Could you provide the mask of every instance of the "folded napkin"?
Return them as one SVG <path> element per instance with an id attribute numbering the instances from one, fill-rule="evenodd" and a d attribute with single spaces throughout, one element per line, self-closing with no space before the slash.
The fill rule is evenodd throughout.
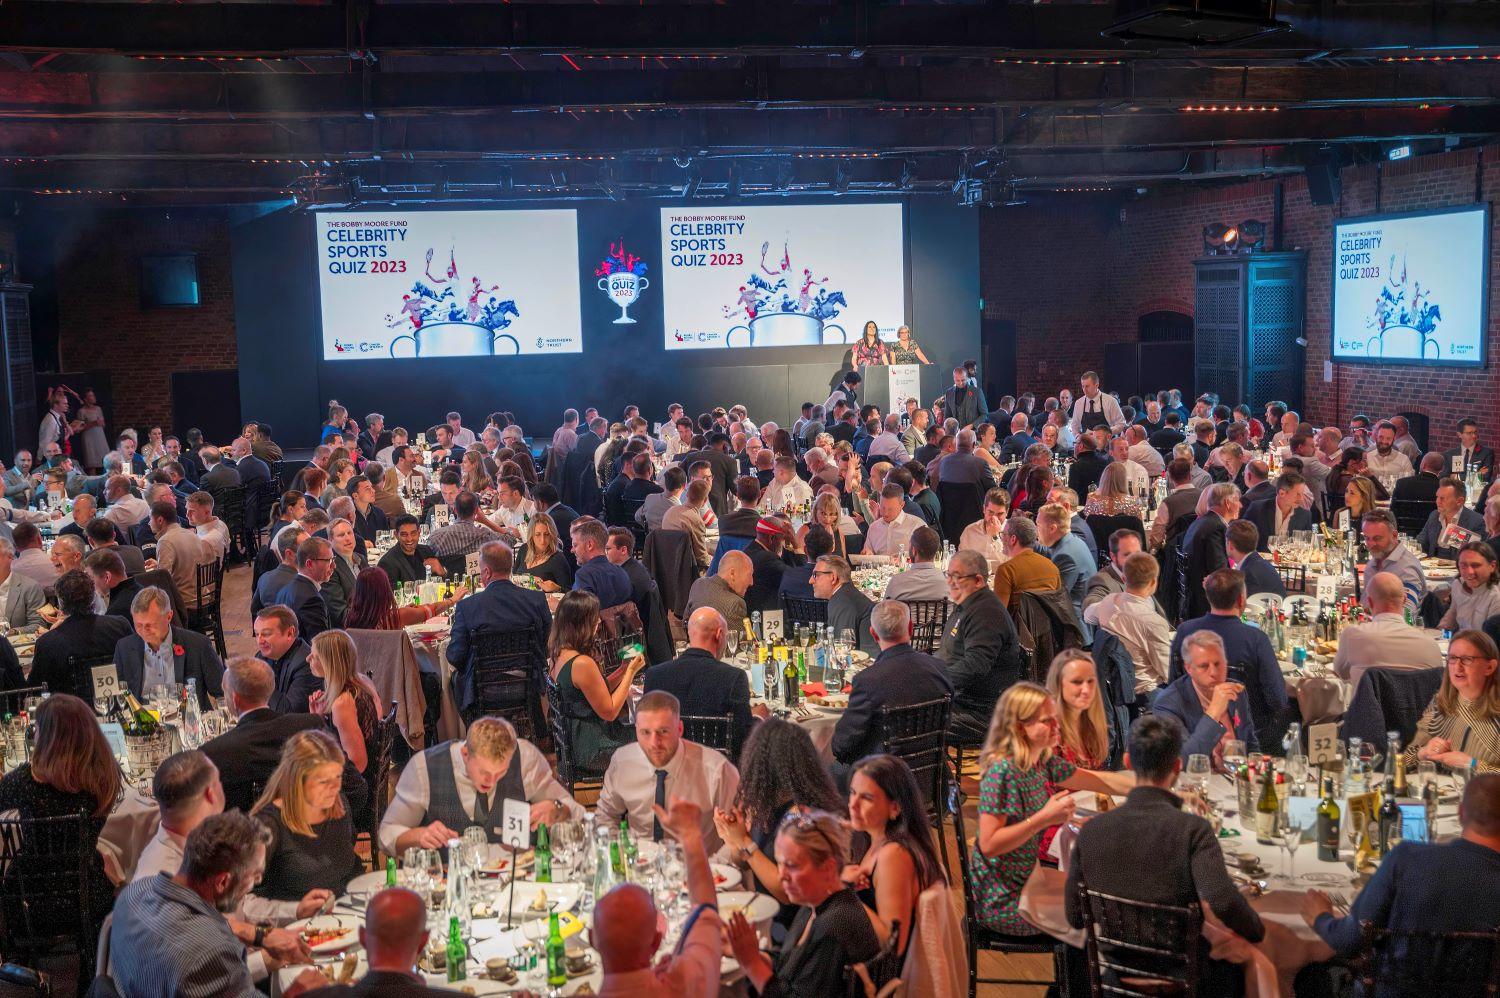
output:
<path id="1" fill-rule="evenodd" d="M 810 682 L 801 684 L 801 690 L 804 695 L 811 696 L 827 696 L 827 690 L 824 682 Z"/>

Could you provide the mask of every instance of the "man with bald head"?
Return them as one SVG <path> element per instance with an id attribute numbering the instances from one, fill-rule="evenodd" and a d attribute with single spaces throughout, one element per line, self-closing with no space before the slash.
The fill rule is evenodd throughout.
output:
<path id="1" fill-rule="evenodd" d="M 1367 668 L 1419 669 L 1444 668 L 1444 658 L 1435 640 L 1420 628 L 1408 624 L 1405 618 L 1406 590 L 1400 577 L 1391 572 L 1379 572 L 1372 577 L 1367 587 L 1366 600 L 1373 617 L 1365 622 L 1343 629 L 1332 668 L 1339 677 L 1348 680 L 1355 688 Z"/>
<path id="2" fill-rule="evenodd" d="M 751 587 L 754 576 L 753 561 L 744 551 L 725 552 L 720 559 L 716 575 L 699 577 L 689 589 L 686 611 L 690 614 L 703 607 L 715 609 L 721 614 L 728 628 L 740 630 L 747 615 L 745 595 Z"/>
<path id="3" fill-rule="evenodd" d="M 636 883 L 619 885 L 598 900 L 593 918 L 592 942 L 599 953 L 604 976 L 600 994 L 648 998 L 688 996 L 710 997 L 719 993 L 722 922 L 718 913 L 714 882 L 701 829 L 703 816 L 698 805 L 673 797 L 669 810 L 655 805 L 656 815 L 663 828 L 680 842 L 685 863 L 688 894 L 693 907 L 685 921 L 680 942 L 672 956 L 658 963 L 655 957 L 664 938 L 651 894 Z"/>
<path id="4" fill-rule="evenodd" d="M 365 951 L 368 969 L 364 977 L 355 983 L 336 985 L 319 991 L 319 995 L 386 996 L 393 998 L 421 998 L 453 995 L 455 991 L 428 986 L 413 969 L 429 938 L 427 915 L 424 901 L 418 894 L 406 888 L 392 887 L 377 892 L 368 903 L 365 924 L 359 930 L 360 942 Z"/>
<path id="5" fill-rule="evenodd" d="M 734 758 L 753 724 L 747 672 L 721 661 L 728 627 L 725 617 L 713 606 L 703 606 L 691 612 L 687 622 L 688 646 L 678 658 L 648 668 L 643 676 L 645 692 L 661 690 L 671 693 L 680 700 L 682 713 L 688 716 L 732 716 L 732 743 L 730 756 Z"/>

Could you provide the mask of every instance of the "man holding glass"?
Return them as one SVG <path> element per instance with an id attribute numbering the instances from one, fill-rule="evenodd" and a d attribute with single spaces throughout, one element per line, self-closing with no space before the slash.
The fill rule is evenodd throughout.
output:
<path id="1" fill-rule="evenodd" d="M 1161 690 L 1155 701 L 1154 713 L 1175 719 L 1188 734 L 1180 752 L 1184 760 L 1193 755 L 1208 755 L 1222 771 L 1225 745 L 1232 741 L 1241 741 L 1249 752 L 1258 751 L 1259 744 L 1250 713 L 1240 698 L 1246 689 L 1242 684 L 1228 681 L 1228 664 L 1224 642 L 1214 631 L 1202 630 L 1188 636 L 1181 647 L 1186 674 Z"/>

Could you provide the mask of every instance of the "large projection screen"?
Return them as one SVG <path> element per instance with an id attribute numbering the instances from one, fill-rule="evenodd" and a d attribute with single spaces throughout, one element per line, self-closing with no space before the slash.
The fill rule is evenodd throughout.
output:
<path id="1" fill-rule="evenodd" d="M 1350 362 L 1484 366 L 1486 355 L 1490 207 L 1480 204 L 1451 209 L 1340 220 L 1334 227 L 1332 349 L 1333 360 Z"/>
<path id="2" fill-rule="evenodd" d="M 582 352 L 576 211 L 568 209 L 465 211 L 400 211 L 319 213 L 315 221 L 320 290 L 323 356 L 326 361 L 574 353 Z"/>
<path id="3" fill-rule="evenodd" d="M 796 346 L 854 343 L 866 321 L 876 322 L 884 339 L 891 340 L 906 317 L 905 237 L 901 204 L 687 207 L 661 209 L 662 272 L 666 346 L 667 350 Z"/>

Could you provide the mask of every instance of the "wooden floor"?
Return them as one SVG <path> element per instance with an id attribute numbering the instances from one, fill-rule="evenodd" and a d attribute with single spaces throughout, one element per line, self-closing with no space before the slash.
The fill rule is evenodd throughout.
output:
<path id="1" fill-rule="evenodd" d="M 985 998 L 1040 998 L 1052 977 L 1052 963 L 1049 956 L 1028 954 L 1011 957 L 981 953 L 979 963 L 982 976 L 1037 981 L 1036 985 L 989 985 L 980 987 L 978 993 Z M 249 609 L 252 573 L 248 565 L 232 565 L 226 572 L 222 608 L 227 648 L 231 656 L 254 655 L 256 651 Z M 977 816 L 974 809 L 978 798 L 977 772 L 972 769 L 964 774 L 964 790 L 969 802 L 965 814 L 966 827 L 971 833 L 977 826 Z M 954 874 L 959 870 L 951 826 L 946 831 L 944 843 Z M 955 904 L 961 908 L 962 896 L 955 892 Z"/>

